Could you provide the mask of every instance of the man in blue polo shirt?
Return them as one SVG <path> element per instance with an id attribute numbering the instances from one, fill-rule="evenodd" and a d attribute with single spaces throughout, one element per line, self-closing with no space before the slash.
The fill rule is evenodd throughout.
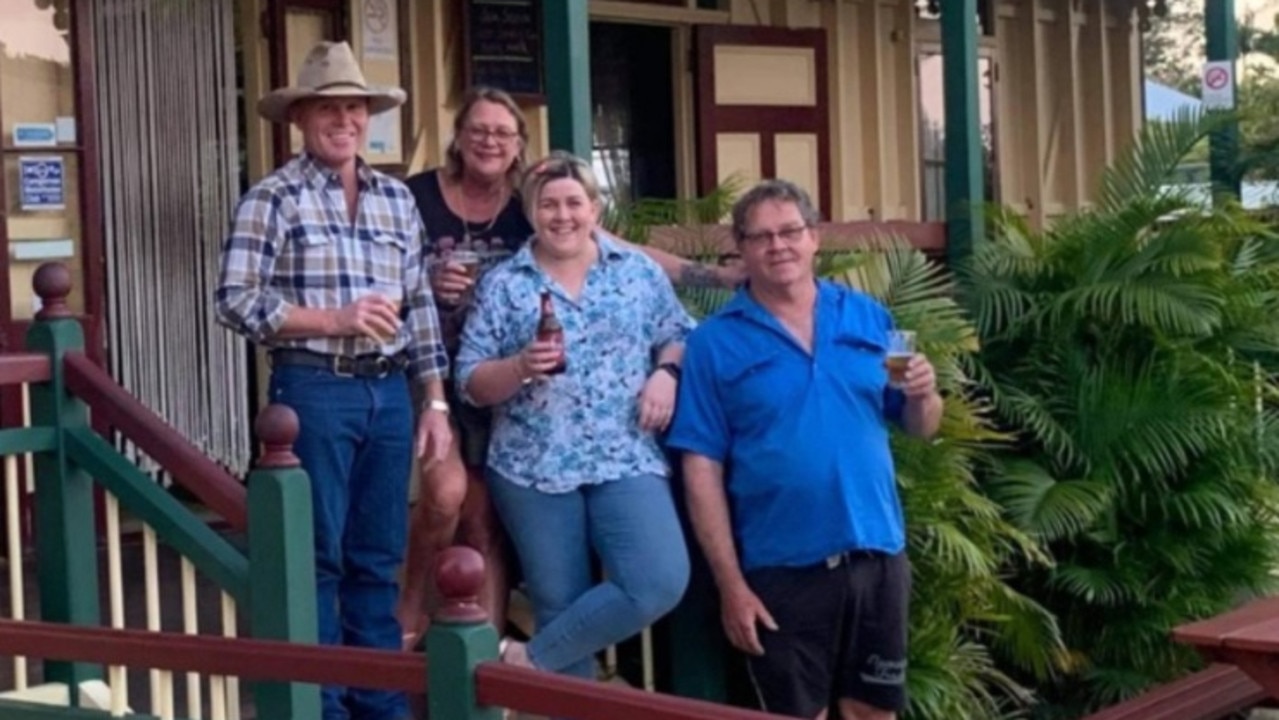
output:
<path id="1" fill-rule="evenodd" d="M 733 645 L 748 654 L 750 670 L 768 712 L 821 719 L 834 707 L 844 720 L 890 720 L 903 708 L 910 570 L 889 442 L 889 421 L 922 438 L 936 433 L 943 409 L 932 366 L 922 354 L 912 357 L 900 388 L 890 388 L 884 362 L 892 318 L 880 304 L 858 291 L 814 278 L 818 215 L 806 193 L 791 182 L 771 179 L 748 191 L 732 209 L 733 232 L 750 282 L 722 311 L 700 326 L 687 340 L 677 412 L 667 444 L 684 452 L 685 481 L 693 526 L 720 589 L 724 629 Z"/>

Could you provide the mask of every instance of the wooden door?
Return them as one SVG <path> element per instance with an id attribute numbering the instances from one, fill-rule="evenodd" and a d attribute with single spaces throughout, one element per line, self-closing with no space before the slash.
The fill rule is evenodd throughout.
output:
<path id="1" fill-rule="evenodd" d="M 733 175 L 749 185 L 766 178 L 785 178 L 807 190 L 825 217 L 832 209 L 830 184 L 831 170 L 826 38 L 824 30 L 728 26 L 699 26 L 696 31 L 697 69 L 698 184 L 700 193 L 706 193 Z"/>
<path id="2" fill-rule="evenodd" d="M 264 35 L 268 38 L 271 55 L 271 87 L 276 88 L 292 85 L 296 80 L 298 71 L 307 54 L 316 43 L 325 40 L 336 41 L 349 40 L 348 0 L 270 0 L 265 19 Z M 295 127 L 277 123 L 273 130 L 273 155 L 276 168 L 301 151 L 302 143 L 300 135 Z"/>

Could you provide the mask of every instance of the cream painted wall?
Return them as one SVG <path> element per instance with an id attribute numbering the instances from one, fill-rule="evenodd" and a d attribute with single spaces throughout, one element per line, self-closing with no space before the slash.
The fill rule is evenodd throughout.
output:
<path id="1" fill-rule="evenodd" d="M 1133 18 L 1114 14 L 1119 4 L 1109 0 L 1003 0 L 997 3 L 997 37 L 981 39 L 996 61 L 995 102 L 1001 199 L 1040 222 L 1087 203 L 1102 169 L 1136 132 L 1140 122 L 1139 34 Z M 664 24 L 677 29 L 677 48 L 685 45 L 692 22 L 827 28 L 828 37 L 834 220 L 917 219 L 921 211 L 917 53 L 939 39 L 936 23 L 917 19 L 908 0 L 729 0 L 727 13 L 651 7 L 614 0 L 591 0 L 592 18 Z M 409 92 L 416 120 L 405 158 L 412 172 L 439 164 L 450 139 L 455 109 L 463 92 L 458 7 L 454 2 L 411 2 L 407 21 L 411 30 L 412 74 Z M 680 61 L 675 79 L 681 187 L 689 187 L 693 176 L 695 91 L 688 62 Z M 545 108 L 526 108 L 531 134 L 530 157 L 545 154 L 548 143 Z M 250 148 L 255 177 L 266 167 L 264 123 L 251 123 Z M 265 88 L 265 46 L 257 40 L 258 58 L 249 58 L 249 77 Z M 246 19 L 256 31 L 256 13 L 265 0 L 243 0 Z M 359 0 L 351 0 L 353 35 L 359 38 Z M 371 68 L 370 78 L 384 78 Z"/>

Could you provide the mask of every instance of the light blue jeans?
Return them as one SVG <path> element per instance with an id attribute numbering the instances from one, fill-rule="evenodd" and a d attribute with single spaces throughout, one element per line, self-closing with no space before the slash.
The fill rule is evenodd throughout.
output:
<path id="1" fill-rule="evenodd" d="M 580 488 L 572 492 L 553 494 L 519 486 L 489 469 L 488 484 L 492 498 L 517 551 L 538 627 L 528 646 L 530 660 L 539 668 L 591 679 L 595 678 L 594 654 L 641 631 L 672 609 L 680 600 L 688 583 L 690 562 L 667 479 L 647 474 Z M 596 585 L 591 578 L 591 550 L 599 556 L 606 579 Z"/>

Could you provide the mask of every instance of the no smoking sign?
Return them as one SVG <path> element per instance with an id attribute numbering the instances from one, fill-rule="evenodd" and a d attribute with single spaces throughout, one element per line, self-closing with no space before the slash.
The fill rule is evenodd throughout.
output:
<path id="1" fill-rule="evenodd" d="M 1233 109 L 1235 105 L 1234 78 L 1233 80 L 1234 64 L 1230 61 L 1212 61 L 1205 63 L 1202 75 L 1202 101 L 1205 109 Z"/>

